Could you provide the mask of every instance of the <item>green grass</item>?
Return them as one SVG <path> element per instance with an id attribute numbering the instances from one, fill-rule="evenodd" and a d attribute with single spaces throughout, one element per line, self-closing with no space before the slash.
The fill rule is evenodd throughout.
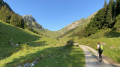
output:
<path id="1" fill-rule="evenodd" d="M 47 66 L 52 67 L 62 67 L 60 66 L 65 67 L 84 67 L 85 61 L 84 57 L 84 53 L 83 53 L 82 49 L 76 46 L 69 46 L 64 48 L 64 47 L 57 46 L 55 47 L 48 46 L 40 47 L 31 47 L 27 45 L 23 45 L 21 49 L 23 49 L 19 51 L 11 55 L 11 56 L 4 59 L 0 61 L 0 65 L 3 67 L 11 67 L 21 64 L 26 61 L 32 60 L 36 60 L 34 59 L 37 58 L 41 57 L 43 59 L 39 60 L 39 62 L 33 67 L 42 67 L 40 66 L 45 67 Z"/>
<path id="2" fill-rule="evenodd" d="M 1 52 L 0 57 L 0 63 L 1 67 L 3 64 L 3 66 L 7 64 L 9 62 L 14 62 L 12 61 L 16 58 L 19 59 L 21 56 L 22 54 L 23 57 L 27 55 L 33 53 L 31 52 L 35 53 L 34 52 L 39 50 L 37 49 L 43 49 L 40 47 L 46 46 L 50 45 L 49 46 L 53 45 L 52 46 L 56 45 L 57 41 L 57 40 L 46 37 L 41 36 L 31 32 L 27 30 L 24 30 L 20 28 L 18 28 L 12 25 L 6 23 L 2 21 L 0 21 L 0 54 Z M 27 52 L 23 51 L 23 49 L 22 49 L 24 45 L 27 45 L 28 48 L 33 48 L 29 50 L 31 51 Z M 17 43 L 20 45 L 17 47 L 15 47 L 10 44 L 10 39 L 12 39 L 12 41 L 15 45 Z M 29 57 L 25 59 L 21 59 L 18 61 L 22 61 L 20 60 L 24 61 L 29 58 L 30 59 L 32 57 Z M 16 63 L 12 64 L 14 65 L 18 64 Z"/>
<path id="3" fill-rule="evenodd" d="M 32 41 L 34 41 L 40 38 L 41 38 L 41 37 L 34 34 L 33 36 L 33 33 L 29 34 L 27 33 L 29 32 L 26 32 L 21 29 L 14 26 L 8 24 L 2 21 L 0 21 L 0 53 L 3 53 L 1 54 L 0 55 L 0 59 L 3 59 L 9 56 L 13 53 L 19 50 L 20 48 L 19 49 L 20 46 L 19 44 L 19 47 L 14 47 L 10 45 L 10 42 L 9 44 L 11 37 L 13 41 L 13 43 L 17 43 L 21 44 L 26 43 Z"/>
<path id="4" fill-rule="evenodd" d="M 57 31 L 51 31 L 46 29 L 42 30 L 41 29 L 37 31 L 41 33 L 45 36 L 48 37 L 55 39 L 61 34 Z"/>
<path id="5" fill-rule="evenodd" d="M 37 67 L 84 67 L 85 62 L 84 58 L 84 54 L 81 48 L 74 46 L 69 46 L 65 48 L 61 47 L 56 47 L 48 48 L 45 52 L 47 55 L 44 56 L 43 59 L 42 59 L 34 66 Z"/>
<path id="6" fill-rule="evenodd" d="M 86 38 L 85 37 L 81 38 L 77 36 L 79 35 L 75 36 L 73 35 L 78 34 L 78 31 L 80 31 L 84 29 L 87 25 L 89 22 L 90 21 L 87 21 L 84 23 L 79 27 L 67 34 L 63 37 L 59 39 L 61 40 L 58 40 L 62 42 L 60 43 L 63 43 L 71 39 L 74 39 L 74 41 L 79 43 L 79 44 L 91 46 L 92 48 L 96 49 L 98 41 L 99 42 L 100 41 L 104 43 L 106 43 L 106 45 L 104 45 L 104 53 L 103 51 L 104 55 L 105 55 L 110 58 L 114 60 L 115 61 L 120 63 L 120 55 L 119 57 L 120 53 L 120 33 L 112 31 L 111 29 L 101 30 L 97 33 L 96 33 L 91 36 Z"/>
<path id="7" fill-rule="evenodd" d="M 38 64 L 37 63 L 35 67 L 39 67 L 41 65 L 42 67 L 46 66 L 46 65 L 50 67 L 53 67 L 55 64 L 55 67 L 57 66 L 61 66 L 62 64 L 62 67 L 83 67 L 84 65 L 85 64 L 83 51 L 79 48 L 73 47 L 68 47 L 64 49 L 62 49 L 63 47 L 66 43 L 64 40 L 64 44 L 62 41 L 58 42 L 57 40 L 50 38 L 39 35 L 38 35 L 27 30 L 24 30 L 20 28 L 18 28 L 12 25 L 6 23 L 2 21 L 0 21 L 0 54 L 1 52 L 0 57 L 0 67 L 12 67 L 22 64 L 27 61 L 32 61 L 36 59 L 34 58 L 37 58 L 42 57 L 42 61 L 41 59 Z M 13 47 L 15 46 L 10 45 L 10 40 L 12 37 L 13 43 L 17 43 L 20 45 L 17 47 Z M 47 64 L 46 63 L 47 61 Z"/>
<path id="8" fill-rule="evenodd" d="M 120 34 L 113 32 L 112 33 L 110 29 L 106 29 L 108 30 L 102 30 L 95 34 L 87 38 L 77 39 L 76 38 L 76 42 L 80 43 L 79 44 L 91 46 L 92 48 L 96 49 L 97 45 L 97 44 L 100 40 L 102 43 L 106 43 L 106 45 L 104 45 L 104 52 L 103 50 L 104 55 L 114 60 L 115 61 L 120 63 L 120 55 L 119 57 L 120 53 L 120 37 L 119 36 Z"/>

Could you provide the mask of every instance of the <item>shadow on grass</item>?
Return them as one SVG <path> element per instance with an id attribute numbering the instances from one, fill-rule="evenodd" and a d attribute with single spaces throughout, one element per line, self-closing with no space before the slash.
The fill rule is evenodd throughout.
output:
<path id="1" fill-rule="evenodd" d="M 63 49 L 63 47 L 55 47 L 47 48 L 41 51 L 39 51 L 35 53 L 24 56 L 25 57 L 16 58 L 11 62 L 6 64 L 4 67 L 10 67 L 21 64 L 22 63 L 26 61 L 24 60 L 30 60 L 30 59 L 34 60 L 36 58 L 42 57 L 41 61 L 40 59 L 39 62 L 34 66 L 37 67 L 48 67 L 46 66 L 53 67 L 83 67 L 85 63 L 84 59 L 84 55 L 83 51 L 80 50 L 80 48 L 76 48 L 75 46 L 70 46 L 72 45 L 68 46 Z"/>
<path id="2" fill-rule="evenodd" d="M 28 46 L 33 47 L 44 46 L 49 44 L 46 44 L 46 41 L 34 42 L 37 40 L 42 39 L 42 37 L 38 35 L 36 35 L 28 31 L 26 31 L 22 29 L 18 28 L 14 26 L 8 25 L 0 22 L 0 62 L 5 59 L 11 57 L 11 55 L 14 55 L 12 54 L 19 52 L 17 51 L 21 50 L 21 44 L 28 44 Z M 19 46 L 17 47 L 13 46 L 10 44 L 11 40 L 12 38 L 12 42 L 15 44 L 19 44 Z M 17 60 L 16 58 L 15 60 L 19 61 L 19 59 Z M 25 58 L 27 57 L 23 57 L 23 59 Z M 32 56 L 32 55 L 33 54 L 29 55 Z M 11 61 L 10 65 L 12 63 Z M 0 66 L 1 67 L 1 64 Z"/>
<path id="3" fill-rule="evenodd" d="M 46 42 L 47 41 L 43 41 L 35 42 L 34 41 L 32 42 L 27 43 L 29 46 L 34 47 L 40 47 L 41 46 L 42 47 L 48 45 Z"/>
<path id="4" fill-rule="evenodd" d="M 111 31 L 106 33 L 105 32 L 105 36 L 109 38 L 120 37 L 120 33 L 119 32 Z"/>
<path id="5" fill-rule="evenodd" d="M 41 38 L 42 37 L 34 36 L 36 35 L 31 35 L 29 36 L 33 36 L 33 38 L 28 40 L 26 38 L 25 42 L 20 42 L 22 41 L 18 42 L 20 43 L 16 42 L 20 45 L 18 47 L 12 46 L 9 42 L 7 43 L 0 43 L 0 51 L 1 55 L 0 53 L 0 59 L 5 59 L 5 58 L 10 56 L 14 53 L 20 50 L 22 45 L 20 44 L 27 44 L 28 42 L 28 45 L 34 47 L 32 46 L 36 47 L 44 44 L 44 45 L 48 45 L 44 43 L 47 41 L 40 41 L 39 44 L 34 42 L 34 41 L 35 41 Z M 33 42 L 31 42 L 32 40 Z M 13 43 L 15 43 L 14 41 Z"/>
<path id="6" fill-rule="evenodd" d="M 27 32 L 22 29 L 18 28 L 14 26 L 8 25 L 0 22 L 0 54 L 1 52 L 0 56 L 0 60 L 10 56 L 12 53 L 16 52 L 21 48 L 19 47 L 21 44 L 25 43 L 38 40 L 38 39 L 42 38 L 42 37 L 32 34 L 31 34 Z M 18 44 L 20 45 L 18 47 L 12 46 L 10 42 L 11 42 L 11 39 L 14 44 Z"/>

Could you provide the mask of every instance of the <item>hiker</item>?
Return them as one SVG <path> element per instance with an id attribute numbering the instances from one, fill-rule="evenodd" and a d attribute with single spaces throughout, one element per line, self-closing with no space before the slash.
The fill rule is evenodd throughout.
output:
<path id="1" fill-rule="evenodd" d="M 100 63 L 102 60 L 102 56 L 101 56 L 103 52 L 103 44 L 102 46 L 101 42 L 98 42 L 97 48 L 99 55 L 99 59 Z"/>

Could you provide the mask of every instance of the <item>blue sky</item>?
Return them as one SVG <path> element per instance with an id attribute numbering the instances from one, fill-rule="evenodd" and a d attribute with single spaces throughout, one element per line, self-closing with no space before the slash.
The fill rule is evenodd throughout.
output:
<path id="1" fill-rule="evenodd" d="M 56 31 L 61 29 L 68 25 L 69 24 L 73 22 L 83 18 L 87 18 L 90 15 L 102 8 L 104 4 L 104 0 L 3 0 L 8 3 L 11 8 L 17 13 L 22 16 L 23 15 L 32 15 L 40 25 L 44 26 L 43 27 L 52 31 Z"/>

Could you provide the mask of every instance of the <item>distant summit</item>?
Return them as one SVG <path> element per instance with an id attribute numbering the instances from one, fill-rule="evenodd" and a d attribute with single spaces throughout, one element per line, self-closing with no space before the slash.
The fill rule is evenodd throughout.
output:
<path id="1" fill-rule="evenodd" d="M 32 15 L 24 15 L 22 16 L 24 19 L 28 19 L 32 21 L 33 21 L 37 22 L 36 21 Z"/>
<path id="2" fill-rule="evenodd" d="M 38 24 L 32 15 L 24 15 L 21 17 L 25 20 L 24 21 L 28 27 L 30 27 L 34 29 L 45 29 L 41 26 L 43 25 Z"/>

